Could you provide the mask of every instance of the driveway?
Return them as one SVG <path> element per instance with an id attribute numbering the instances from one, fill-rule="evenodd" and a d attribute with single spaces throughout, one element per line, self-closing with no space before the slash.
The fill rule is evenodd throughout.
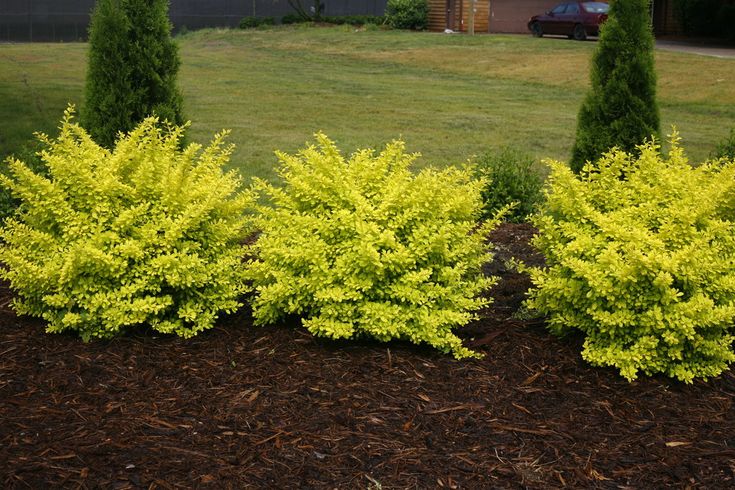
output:
<path id="1" fill-rule="evenodd" d="M 735 48 L 705 45 L 691 42 L 667 40 L 656 40 L 656 48 L 662 50 L 683 52 L 705 56 L 735 59 Z"/>

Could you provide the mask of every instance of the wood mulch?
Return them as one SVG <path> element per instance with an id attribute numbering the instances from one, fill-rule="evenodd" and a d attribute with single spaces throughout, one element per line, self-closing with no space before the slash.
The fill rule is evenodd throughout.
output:
<path id="1" fill-rule="evenodd" d="M 492 294 L 497 300 L 484 319 L 461 330 L 468 343 L 486 354 L 482 360 L 457 361 L 428 349 L 403 343 L 335 342 L 315 338 L 296 326 L 253 328 L 247 310 L 222 320 L 217 327 L 189 341 L 147 333 L 87 345 L 71 335 L 45 335 L 42 322 L 16 317 L 9 308 L 10 291 L 0 291 L 0 488 L 360 488 L 364 489 L 421 488 L 735 488 L 735 374 L 730 370 L 714 380 L 686 385 L 659 376 L 628 383 L 611 370 L 590 367 L 580 359 L 580 338 L 560 340 L 548 334 L 540 320 L 527 320 L 516 314 L 530 281 L 504 267 L 503 261 L 511 257 L 540 262 L 527 243 L 533 231 L 528 225 L 504 225 L 492 235 L 498 247 L 495 262 L 487 268 L 503 278 Z"/>

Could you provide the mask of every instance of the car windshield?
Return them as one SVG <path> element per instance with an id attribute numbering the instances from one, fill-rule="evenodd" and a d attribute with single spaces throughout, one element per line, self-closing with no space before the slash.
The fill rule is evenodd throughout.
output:
<path id="1" fill-rule="evenodd" d="M 599 2 L 583 2 L 582 5 L 585 11 L 589 13 L 607 13 L 609 9 L 609 5 L 607 3 Z"/>

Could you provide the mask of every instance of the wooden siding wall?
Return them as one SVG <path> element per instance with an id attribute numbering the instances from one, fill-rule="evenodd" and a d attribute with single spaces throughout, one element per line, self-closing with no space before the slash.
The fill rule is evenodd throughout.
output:
<path id="1" fill-rule="evenodd" d="M 429 9 L 428 24 L 428 29 L 432 31 L 443 31 L 446 27 L 446 0 L 428 0 Z"/>
<path id="2" fill-rule="evenodd" d="M 429 8 L 429 19 L 428 28 L 432 31 L 444 31 L 447 27 L 447 0 L 428 0 Z M 471 0 L 455 0 L 453 13 L 454 21 L 450 28 L 457 32 L 466 32 L 469 25 L 469 15 Z M 475 32 L 479 33 L 484 32 L 489 32 L 489 23 L 490 5 L 492 0 L 475 0 Z"/>
<path id="3" fill-rule="evenodd" d="M 527 23 L 531 16 L 544 13 L 563 1 L 559 0 L 491 0 L 490 22 L 489 31 L 495 33 L 529 33 Z"/>
<path id="4" fill-rule="evenodd" d="M 533 15 L 545 12 L 562 0 L 476 0 L 475 27 L 475 32 L 518 33 L 528 32 L 527 21 Z M 447 26 L 447 0 L 428 0 L 429 8 L 429 30 L 436 31 L 443 31 Z M 455 31 L 467 31 L 469 8 L 470 0 L 454 0 L 454 23 L 450 28 Z"/>
<path id="5" fill-rule="evenodd" d="M 475 0 L 475 16 L 474 21 L 475 25 L 474 29 L 477 34 L 483 32 L 485 33 L 489 32 L 489 23 L 490 1 L 486 0 Z M 469 24 L 470 0 L 464 0 L 463 17 L 463 24 L 461 27 L 461 31 L 467 31 Z"/>

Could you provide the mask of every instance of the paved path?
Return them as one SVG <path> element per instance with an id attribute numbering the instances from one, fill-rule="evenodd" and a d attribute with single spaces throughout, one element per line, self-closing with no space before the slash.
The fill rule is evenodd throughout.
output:
<path id="1" fill-rule="evenodd" d="M 725 47 L 714 47 L 695 43 L 680 41 L 658 40 L 656 42 L 656 48 L 662 50 L 675 51 L 714 57 L 735 59 L 735 47 L 731 48 Z"/>

